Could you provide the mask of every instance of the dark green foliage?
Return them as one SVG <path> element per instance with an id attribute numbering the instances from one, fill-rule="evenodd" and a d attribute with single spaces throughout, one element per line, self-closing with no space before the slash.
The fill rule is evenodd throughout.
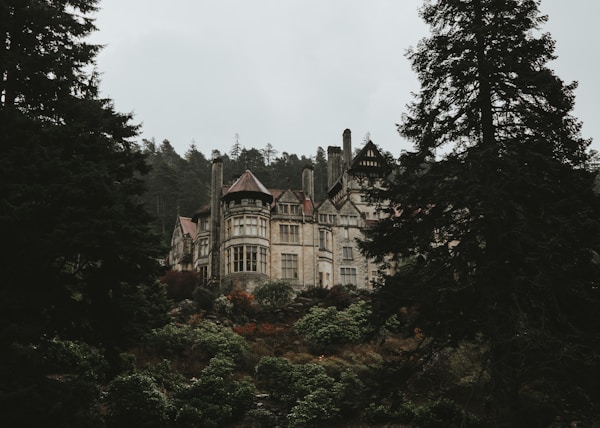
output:
<path id="1" fill-rule="evenodd" d="M 256 366 L 256 377 L 260 385 L 267 390 L 272 398 L 284 405 L 290 410 L 287 416 L 289 426 L 328 426 L 331 422 L 340 420 L 353 414 L 360 405 L 364 391 L 364 386 L 354 373 L 347 371 L 342 372 L 338 380 L 328 375 L 322 366 L 314 364 L 293 364 L 284 358 L 274 357 L 263 357 Z"/>
<path id="2" fill-rule="evenodd" d="M 194 292 L 193 299 L 198 305 L 199 309 L 206 311 L 210 311 L 213 309 L 215 300 L 218 296 L 218 292 L 212 289 L 204 287 L 198 287 Z"/>
<path id="3" fill-rule="evenodd" d="M 54 339 L 33 345 L 13 344 L 11 351 L 3 356 L 4 363 L 0 369 L 0 375 L 3 380 L 0 387 L 0 402 L 3 410 L 2 423 L 7 426 L 36 426 L 42 424 L 47 426 L 78 427 L 92 427 L 101 426 L 102 420 L 99 408 L 100 384 L 106 377 L 108 365 L 100 351 L 83 343 L 68 341 L 62 341 Z"/>
<path id="4" fill-rule="evenodd" d="M 199 285 L 200 281 L 198 272 L 190 271 L 180 271 L 170 270 L 160 277 L 159 281 L 166 286 L 166 290 L 167 298 L 178 302 L 187 299 L 191 299 L 194 295 L 195 290 Z"/>
<path id="5" fill-rule="evenodd" d="M 219 427 L 236 420 L 241 420 L 246 412 L 253 405 L 256 392 L 254 385 L 247 380 L 235 380 L 233 376 L 235 365 L 232 358 L 221 356 L 210 359 L 209 365 L 202 372 L 199 379 L 195 380 L 187 386 L 179 390 L 175 396 L 175 403 L 179 409 L 176 416 L 177 427 Z"/>
<path id="6" fill-rule="evenodd" d="M 116 113 L 110 100 L 98 98 L 98 78 L 89 71 L 99 47 L 85 42 L 85 38 L 95 28 L 90 13 L 95 11 L 97 0 L 57 1 L 35 1 L 5 0 L 0 2 L 0 26 L 2 30 L 2 48 L 0 52 L 0 117 L 0 231 L 9 254 L 0 263 L 3 279 L 0 289 L 0 364 L 3 382 L 0 388 L 0 407 L 8 410 L 2 420 L 10 425 L 41 425 L 34 415 L 47 415 L 44 424 L 63 426 L 82 426 L 96 423 L 92 416 L 98 385 L 92 384 L 88 372 L 73 379 L 73 361 L 94 349 L 106 359 L 113 372 L 118 369 L 118 355 L 123 349 L 136 343 L 148 331 L 166 321 L 165 299 L 156 280 L 161 271 L 157 260 L 165 253 L 150 226 L 151 218 L 140 203 L 144 188 L 141 178 L 148 170 L 145 156 L 132 141 L 139 128 L 131 123 L 131 115 Z M 28 372 L 27 363 L 38 358 L 41 349 L 50 352 L 48 363 Z M 11 423 L 21 412 L 29 419 Z M 82 358 L 80 371 L 92 362 Z M 21 405 L 13 405 L 18 396 Z"/>
<path id="7" fill-rule="evenodd" d="M 180 355 L 185 352 L 196 351 L 201 352 L 209 358 L 219 355 L 225 355 L 239 362 L 248 350 L 247 344 L 243 338 L 228 328 L 208 321 L 203 321 L 194 326 L 177 324 L 170 324 L 150 332 L 145 341 L 145 346 L 155 354 L 167 356 L 172 355 Z"/>
<path id="8" fill-rule="evenodd" d="M 324 302 L 326 306 L 333 306 L 340 310 L 347 308 L 352 302 L 352 298 L 349 291 L 347 287 L 339 284 L 332 286 L 325 298 Z"/>
<path id="9" fill-rule="evenodd" d="M 158 387 L 151 377 L 140 373 L 135 374 L 119 376 L 110 383 L 107 396 L 105 400 L 109 411 L 108 419 L 110 427 L 133 427 L 131 426 L 163 428 L 169 420 L 169 410 L 170 404 L 167 397 Z"/>
<path id="10" fill-rule="evenodd" d="M 314 299 L 318 299 L 325 298 L 329 293 L 331 289 L 319 286 L 310 286 L 303 289 L 297 294 L 301 297 Z"/>
<path id="11" fill-rule="evenodd" d="M 421 12 L 433 33 L 408 54 L 422 86 L 398 130 L 415 144 L 414 150 L 401 155 L 396 173 L 386 189 L 372 194 L 390 216 L 369 231 L 363 249 L 390 268 L 374 299 L 373 313 L 380 323 L 403 307 L 412 309 L 411 325 L 421 328 L 428 340 L 419 351 L 435 353 L 443 347 L 482 337 L 490 376 L 490 417 L 495 426 L 519 426 L 528 409 L 522 406 L 522 391 L 531 388 L 546 394 L 554 415 L 563 412 L 566 404 L 588 411 L 600 397 L 600 389 L 588 380 L 598 374 L 599 307 L 600 200 L 592 190 L 595 173 L 589 170 L 588 143 L 579 136 L 580 124 L 572 115 L 575 84 L 565 85 L 546 65 L 553 57 L 554 42 L 537 28 L 546 20 L 538 14 L 538 1 L 440 0 L 425 5 Z"/>
<path id="12" fill-rule="evenodd" d="M 259 285 L 253 290 L 253 294 L 257 302 L 262 305 L 273 308 L 284 306 L 292 301 L 294 294 L 293 287 L 287 282 L 280 280 L 278 281 L 270 281 Z"/>
<path id="13" fill-rule="evenodd" d="M 470 413 L 463 411 L 460 406 L 450 400 L 444 399 L 439 399 L 425 404 L 417 408 L 412 424 L 413 428 L 483 428 L 485 425 L 476 417 Z"/>
<path id="14" fill-rule="evenodd" d="M 315 307 L 311 308 L 308 314 L 301 318 L 295 325 L 295 330 L 313 347 L 316 352 L 332 351 L 338 346 L 351 343 L 357 343 L 365 339 L 371 331 L 368 321 L 370 314 L 370 310 L 365 302 L 360 302 L 351 305 L 345 310 L 339 311 L 334 307 L 323 308 Z"/>

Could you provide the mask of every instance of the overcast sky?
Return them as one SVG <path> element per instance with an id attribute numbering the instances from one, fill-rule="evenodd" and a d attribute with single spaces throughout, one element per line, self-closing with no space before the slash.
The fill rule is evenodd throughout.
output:
<path id="1" fill-rule="evenodd" d="M 417 12 L 423 0 L 101 0 L 96 22 L 98 29 L 91 41 L 106 45 L 98 57 L 97 68 L 102 73 L 101 94 L 113 99 L 118 112 L 134 112 L 135 122 L 142 125 L 140 138 L 153 139 L 158 143 L 167 138 L 181 156 L 193 144 L 208 157 L 214 148 L 226 154 L 233 145 L 237 134 L 242 147 L 262 149 L 269 143 L 278 151 L 310 156 L 315 154 L 318 146 L 341 145 L 343 129 L 351 128 L 354 148 L 360 147 L 367 133 L 375 143 L 396 155 L 412 146 L 398 135 L 395 124 L 399 122 L 413 91 L 418 91 L 418 81 L 403 53 L 429 33 Z M 550 65 L 564 81 L 578 80 L 575 114 L 583 123 L 583 137 L 594 139 L 593 148 L 600 151 L 600 119 L 596 114 L 600 89 L 600 0 L 542 0 L 541 10 L 550 16 L 543 30 L 551 33 L 557 44 L 556 51 L 559 58 Z"/>

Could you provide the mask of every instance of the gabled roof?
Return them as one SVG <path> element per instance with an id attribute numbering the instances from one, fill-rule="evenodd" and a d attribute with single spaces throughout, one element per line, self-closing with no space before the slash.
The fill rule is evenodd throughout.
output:
<path id="1" fill-rule="evenodd" d="M 191 237 L 194 237 L 196 229 L 196 227 L 191 218 L 179 216 L 179 221 L 181 228 L 182 234 L 183 236 L 188 235 Z"/>
<path id="2" fill-rule="evenodd" d="M 312 215 L 314 212 L 314 207 L 312 202 L 310 198 L 301 190 L 295 190 L 287 189 L 289 190 L 277 189 L 269 189 L 274 198 L 272 206 L 278 201 L 280 200 L 281 196 L 287 192 L 289 192 L 294 195 L 298 199 L 298 203 L 302 205 L 303 213 L 306 215 Z"/>
<path id="3" fill-rule="evenodd" d="M 387 161 L 373 142 L 369 140 L 354 158 L 351 163 L 350 168 L 350 173 L 357 175 L 368 175 L 370 176 L 375 175 L 383 177 L 387 168 Z"/>

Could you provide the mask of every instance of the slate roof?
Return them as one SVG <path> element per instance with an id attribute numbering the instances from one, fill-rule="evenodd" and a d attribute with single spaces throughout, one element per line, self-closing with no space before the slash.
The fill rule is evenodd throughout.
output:
<path id="1" fill-rule="evenodd" d="M 244 192 L 248 192 L 261 193 L 266 195 L 273 196 L 260 181 L 254 176 L 250 170 L 246 170 L 235 182 L 227 191 L 227 196 L 233 193 Z"/>

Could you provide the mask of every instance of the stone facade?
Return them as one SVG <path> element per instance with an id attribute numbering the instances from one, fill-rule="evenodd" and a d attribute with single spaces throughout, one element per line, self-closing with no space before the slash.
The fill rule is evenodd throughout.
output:
<path id="1" fill-rule="evenodd" d="M 176 226 L 170 260 L 172 264 L 180 260 L 194 260 L 191 264 L 175 263 L 176 269 L 195 269 L 207 283 L 223 286 L 237 283 L 250 290 L 265 280 L 285 280 L 298 289 L 314 286 L 330 287 L 336 284 L 352 284 L 359 288 L 368 288 L 377 273 L 377 266 L 359 252 L 357 241 L 370 221 L 376 221 L 376 211 L 365 200 L 365 189 L 378 185 L 385 177 L 386 168 L 385 159 L 370 140 L 352 160 L 350 129 L 343 132 L 343 147 L 328 147 L 328 195 L 326 200 L 317 203 L 313 200 L 314 190 L 313 170 L 306 166 L 302 173 L 302 190 L 266 189 L 257 177 L 247 170 L 231 186 L 223 185 L 223 168 L 221 159 L 213 160 L 210 204 L 196 213 L 192 219 L 178 218 L 178 225 L 185 224 L 189 220 L 196 225 L 188 255 L 182 254 L 182 226 Z"/>

